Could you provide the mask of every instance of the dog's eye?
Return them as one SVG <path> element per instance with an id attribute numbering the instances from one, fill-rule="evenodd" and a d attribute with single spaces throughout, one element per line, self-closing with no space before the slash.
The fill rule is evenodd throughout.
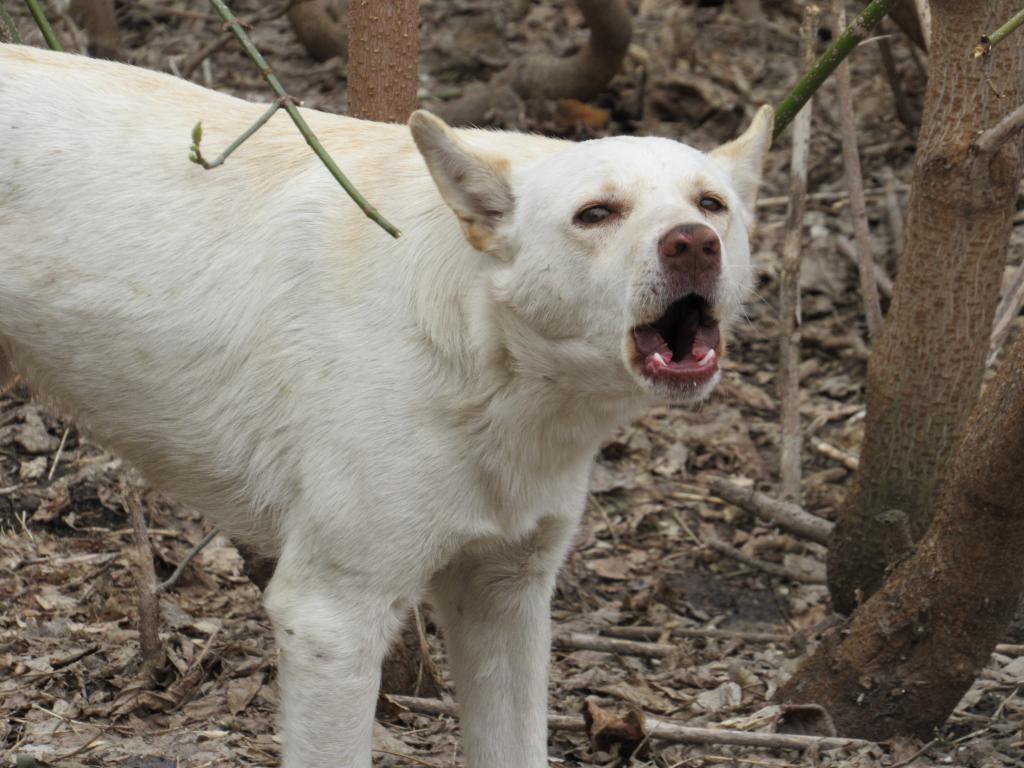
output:
<path id="1" fill-rule="evenodd" d="M 612 208 L 606 205 L 602 205 L 598 204 L 589 206 L 577 212 L 574 218 L 575 223 L 583 225 L 593 225 L 602 223 L 615 215 L 616 211 Z"/>
<path id="2" fill-rule="evenodd" d="M 725 206 L 719 199 L 709 196 L 703 196 L 699 201 L 700 208 L 712 213 L 724 210 Z"/>

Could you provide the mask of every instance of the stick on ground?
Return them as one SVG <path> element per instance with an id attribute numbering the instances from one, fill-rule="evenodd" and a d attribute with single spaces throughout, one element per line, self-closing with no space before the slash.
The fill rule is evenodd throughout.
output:
<path id="1" fill-rule="evenodd" d="M 776 748 L 804 750 L 816 748 L 822 749 L 857 748 L 868 746 L 873 742 L 856 739 L 756 732 L 719 728 L 685 726 L 655 718 L 644 718 L 644 728 L 649 738 L 673 743 L 714 744 L 766 748 Z M 391 695 L 385 695 L 386 699 L 396 706 L 415 713 L 438 716 L 455 716 L 458 708 L 454 703 L 440 700 Z M 582 716 L 548 714 L 548 726 L 551 731 L 586 732 L 586 726 Z M 647 725 L 648 719 L 654 723 Z"/>
<path id="2" fill-rule="evenodd" d="M 751 567 L 769 574 L 793 581 L 814 584 L 825 584 L 826 580 L 823 567 L 819 573 L 797 571 L 778 564 L 760 560 L 745 554 L 738 549 L 718 540 L 712 540 L 707 543 L 710 548 L 726 556 Z"/>
<path id="3" fill-rule="evenodd" d="M 707 628 L 623 626 L 601 627 L 601 634 L 613 637 L 636 640 L 657 640 L 667 634 L 672 637 L 699 639 L 721 639 L 747 642 L 790 643 L 793 637 L 779 633 Z"/>
<path id="4" fill-rule="evenodd" d="M 189 551 L 178 565 L 173 573 L 165 580 L 157 585 L 156 592 L 161 593 L 169 590 L 178 582 L 186 567 L 213 539 L 220 532 L 216 527 L 209 532 L 195 545 Z"/>
<path id="5" fill-rule="evenodd" d="M 762 516 L 770 520 L 780 527 L 815 542 L 827 545 L 833 526 L 831 522 L 805 511 L 797 505 L 777 500 L 756 491 L 752 488 L 743 487 L 721 478 L 712 483 L 712 492 L 725 501 Z"/>

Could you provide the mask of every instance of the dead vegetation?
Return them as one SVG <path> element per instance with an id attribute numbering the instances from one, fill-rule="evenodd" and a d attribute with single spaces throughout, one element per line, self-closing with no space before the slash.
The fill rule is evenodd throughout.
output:
<path id="1" fill-rule="evenodd" d="M 635 748 L 635 766 L 762 765 L 1019 765 L 1024 749 L 1024 629 L 1019 622 L 934 741 L 802 750 L 773 744 L 666 742 L 657 729 L 719 727 L 735 731 L 767 731 L 780 714 L 770 701 L 829 615 L 822 577 L 826 550 L 807 530 L 822 530 L 822 521 L 802 520 L 803 532 L 768 511 L 755 515 L 721 497 L 723 477 L 751 490 L 776 491 L 781 440 L 777 393 L 779 258 L 785 227 L 789 138 L 770 157 L 755 252 L 759 291 L 731 345 L 730 361 L 720 392 L 699 409 L 657 408 L 604 444 L 596 467 L 584 525 L 557 585 L 550 710 L 580 725 L 552 730 L 552 752 L 567 765 L 613 765 Z M 157 582 L 167 579 L 209 528 L 198 516 L 141 487 L 130 471 L 15 387 L 0 396 L 0 751 L 9 765 L 17 753 L 57 766 L 225 766 L 274 764 L 275 660 L 270 627 L 235 549 L 219 537 L 199 553 L 174 587 L 158 594 L 163 664 L 146 678 L 140 645 L 131 497 L 137 491 L 147 514 Z M 796 2 L 764 2 L 765 35 L 730 5 L 633 0 L 633 42 L 609 88 L 586 102 L 546 97 L 490 114 L 494 122 L 576 138 L 630 132 L 674 136 L 706 148 L 731 135 L 757 103 L 775 103 L 798 74 L 800 20 Z M 867 336 L 856 266 L 841 251 L 852 240 L 834 90 L 821 93 L 811 135 L 802 284 L 803 333 L 800 406 L 803 431 L 802 506 L 828 523 L 843 498 L 863 433 Z M 421 10 L 421 104 L 440 105 L 532 55 L 571 57 L 590 43 L 580 10 L 564 2 L 500 3 L 495 0 L 424 0 Z M 232 45 L 220 46 L 221 24 L 200 0 L 142 0 L 118 4 L 121 59 L 162 70 L 189 71 L 197 82 L 253 99 L 266 99 L 260 76 Z M 897 115 L 880 53 L 868 43 L 851 62 L 871 247 L 886 279 L 894 274 L 899 206 L 906 206 L 914 140 Z M 448 766 L 457 761 L 454 720 L 443 706 L 429 711 L 398 698 L 382 702 L 378 764 Z M 251 32 L 291 92 L 304 95 L 307 106 L 345 110 L 344 68 L 339 58 L 312 63 L 285 18 L 278 15 Z M 889 40 L 904 100 L 919 111 L 923 80 L 906 38 Z M 1014 234 L 1005 290 L 1019 292 L 1021 237 Z M 424 634 L 445 681 L 443 646 L 427 614 Z M 8 3 L 28 43 L 40 41 L 20 7 Z M 55 25 L 69 47 L 75 42 L 69 16 Z M 250 17 L 266 5 L 250 0 L 233 8 Z M 803 712 L 784 718 L 797 728 Z M 615 645 L 611 638 L 645 645 Z"/>

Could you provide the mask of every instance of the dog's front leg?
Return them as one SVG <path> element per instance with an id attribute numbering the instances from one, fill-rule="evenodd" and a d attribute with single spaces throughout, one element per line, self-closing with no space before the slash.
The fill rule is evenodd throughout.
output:
<path id="1" fill-rule="evenodd" d="M 468 548 L 431 582 L 431 595 L 441 622 L 460 709 L 467 768 L 547 768 L 547 679 L 550 643 L 550 601 L 556 572 L 564 557 L 572 531 L 571 521 L 549 518 L 531 535 L 523 541 L 481 544 Z"/>
<path id="2" fill-rule="evenodd" d="M 372 729 L 382 660 L 409 604 L 368 583 L 365 578 L 353 579 L 309 560 L 282 556 L 265 596 L 265 605 L 273 622 L 278 646 L 284 768 L 371 768 Z"/>

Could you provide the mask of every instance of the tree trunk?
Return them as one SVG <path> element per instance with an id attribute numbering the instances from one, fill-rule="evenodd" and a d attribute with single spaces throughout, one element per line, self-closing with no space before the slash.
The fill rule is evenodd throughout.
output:
<path id="1" fill-rule="evenodd" d="M 1024 335 L 1020 335 L 972 413 L 950 467 L 930 528 L 913 556 L 898 567 L 890 580 L 842 626 L 836 627 L 777 697 L 784 701 L 820 704 L 827 709 L 841 735 L 881 740 L 904 734 L 928 740 L 950 714 L 1007 630 L 1024 589 L 1024 434 Z"/>
<path id="2" fill-rule="evenodd" d="M 980 386 L 1022 170 L 1021 140 L 1016 137 L 992 155 L 975 150 L 974 138 L 1024 101 L 1024 37 L 1010 36 L 986 62 L 971 59 L 970 50 L 983 31 L 997 28 L 1018 9 L 1011 0 L 964 3 L 957 0 L 934 0 L 929 79 L 914 171 L 905 249 L 887 321 L 870 357 L 867 384 L 867 421 L 860 466 L 840 515 L 829 551 L 829 585 L 836 610 L 846 613 L 879 588 L 892 556 L 901 552 L 891 539 L 893 511 L 904 512 L 915 541 L 927 529 L 940 483 Z"/>
<path id="3" fill-rule="evenodd" d="M 347 26 L 345 20 L 348 13 L 349 0 L 298 0 L 289 8 L 287 15 L 294 32 L 308 54 L 316 61 L 322 62 L 337 56 L 345 56 L 347 49 Z"/>
<path id="4" fill-rule="evenodd" d="M 419 0 L 351 0 L 349 10 L 348 109 L 353 117 L 390 122 L 405 122 L 417 105 Z"/>
<path id="5" fill-rule="evenodd" d="M 913 43 L 923 51 L 927 51 L 927 45 L 916 5 L 915 0 L 903 0 L 893 7 L 889 15 Z"/>
<path id="6" fill-rule="evenodd" d="M 436 113 L 453 125 L 480 124 L 515 126 L 520 123 L 525 100 L 552 98 L 570 98 L 587 101 L 602 92 L 620 68 L 629 48 L 632 32 L 632 20 L 625 0 L 575 0 L 590 31 L 587 44 L 572 55 L 564 58 L 547 55 L 536 55 L 516 61 L 485 83 L 470 84 L 458 99 L 439 105 Z"/>
<path id="7" fill-rule="evenodd" d="M 120 30 L 116 19 L 113 0 L 72 0 L 69 7 L 69 12 L 73 20 L 85 29 L 88 39 L 88 51 L 92 57 L 115 60 L 120 56 Z"/>

